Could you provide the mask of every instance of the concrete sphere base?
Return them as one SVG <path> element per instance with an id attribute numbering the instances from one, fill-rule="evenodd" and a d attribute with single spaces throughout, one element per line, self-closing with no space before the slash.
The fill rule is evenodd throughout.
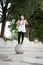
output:
<path id="1" fill-rule="evenodd" d="M 17 44 L 15 47 L 15 52 L 18 54 L 22 54 L 24 51 L 23 45 L 21 44 Z"/>

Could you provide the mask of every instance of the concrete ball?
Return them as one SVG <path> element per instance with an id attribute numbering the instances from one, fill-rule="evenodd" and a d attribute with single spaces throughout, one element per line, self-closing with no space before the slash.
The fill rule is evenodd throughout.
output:
<path id="1" fill-rule="evenodd" d="M 17 44 L 15 47 L 15 52 L 18 54 L 22 54 L 24 51 L 23 45 L 21 44 Z"/>

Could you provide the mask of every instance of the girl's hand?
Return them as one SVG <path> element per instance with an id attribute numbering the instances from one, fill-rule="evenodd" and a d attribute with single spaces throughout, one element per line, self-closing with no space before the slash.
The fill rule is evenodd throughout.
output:
<path id="1" fill-rule="evenodd" d="M 25 22 L 26 25 L 28 25 L 27 19 Z"/>
<path id="2" fill-rule="evenodd" d="M 24 25 L 24 22 L 21 24 Z"/>

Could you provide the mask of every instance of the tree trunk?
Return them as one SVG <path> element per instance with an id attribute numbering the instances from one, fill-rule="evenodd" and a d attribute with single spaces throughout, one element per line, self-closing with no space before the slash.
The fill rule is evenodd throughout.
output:
<path id="1" fill-rule="evenodd" d="M 29 28 L 27 28 L 26 35 L 25 35 L 29 40 Z"/>
<path id="2" fill-rule="evenodd" d="M 32 29 L 31 28 L 27 28 L 27 31 L 25 36 L 30 40 L 32 40 L 30 38 L 30 34 Z"/>
<path id="3" fill-rule="evenodd" d="M 30 35 L 32 30 L 32 28 L 29 28 L 29 40 L 31 41 Z"/>
<path id="4" fill-rule="evenodd" d="M 6 22 L 6 12 L 7 11 L 3 10 L 2 20 L 2 24 L 1 33 L 1 37 L 4 37 L 4 34 Z"/>

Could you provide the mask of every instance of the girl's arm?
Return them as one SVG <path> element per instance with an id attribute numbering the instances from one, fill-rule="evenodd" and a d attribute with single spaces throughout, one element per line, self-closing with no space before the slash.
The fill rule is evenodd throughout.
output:
<path id="1" fill-rule="evenodd" d="M 20 25 L 20 21 L 19 20 L 15 23 L 18 25 Z"/>
<path id="2" fill-rule="evenodd" d="M 16 23 L 18 26 L 18 21 Z"/>
<path id="3" fill-rule="evenodd" d="M 27 26 L 28 24 L 27 19 L 25 23 Z"/>

